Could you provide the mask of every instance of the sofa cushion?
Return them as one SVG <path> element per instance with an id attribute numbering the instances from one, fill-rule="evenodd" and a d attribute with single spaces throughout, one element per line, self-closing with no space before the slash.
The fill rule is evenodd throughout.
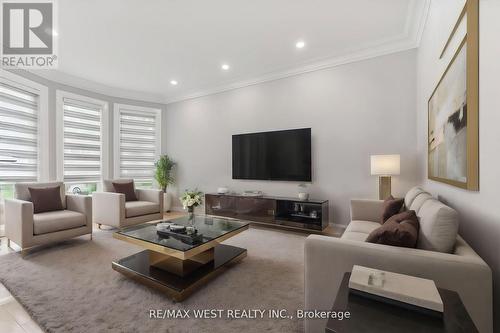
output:
<path id="1" fill-rule="evenodd" d="M 132 217 L 145 215 L 150 214 L 159 213 L 160 211 L 159 204 L 153 203 L 154 202 L 142 201 L 130 201 L 125 203 L 125 214 L 127 218 Z"/>
<path id="2" fill-rule="evenodd" d="M 106 192 L 115 192 L 114 185 L 113 187 L 113 182 L 118 183 L 126 183 L 133 182 L 133 179 L 119 178 L 121 179 L 112 179 L 114 180 L 107 179 L 103 180 L 103 191 Z"/>
<path id="3" fill-rule="evenodd" d="M 345 231 L 346 232 L 360 232 L 368 234 L 379 227 L 380 227 L 380 224 L 375 222 L 367 221 L 359 221 L 355 220 L 350 222 Z"/>
<path id="4" fill-rule="evenodd" d="M 432 195 L 426 192 L 422 192 L 416 196 L 409 207 L 407 207 L 407 209 L 415 211 L 417 213 L 418 213 L 423 204 L 426 200 L 434 198 L 432 196 Z"/>
<path id="5" fill-rule="evenodd" d="M 30 194 L 33 205 L 33 210 L 34 214 L 53 211 L 63 210 L 60 192 L 60 186 L 52 186 L 54 187 L 36 188 L 28 187 Z"/>
<path id="6" fill-rule="evenodd" d="M 29 187 L 34 188 L 44 188 L 49 187 L 60 186 L 61 201 L 64 209 L 66 209 L 65 187 L 63 182 L 53 182 L 39 183 L 36 182 L 32 183 L 15 183 L 15 198 L 21 200 L 28 201 L 32 202 L 31 197 L 29 190 Z"/>
<path id="7" fill-rule="evenodd" d="M 391 194 L 389 198 L 385 199 L 383 205 L 381 219 L 381 224 L 385 223 L 390 217 L 398 213 L 401 209 L 403 205 L 404 201 L 402 198 L 395 199 Z"/>
<path id="8" fill-rule="evenodd" d="M 341 238 L 344 239 L 356 241 L 364 242 L 368 236 L 369 235 L 368 233 L 358 232 L 351 232 L 345 231 Z M 380 227 L 380 224 L 377 225 Z"/>
<path id="9" fill-rule="evenodd" d="M 116 193 L 120 193 L 125 195 L 125 201 L 136 201 L 138 200 L 135 192 L 134 183 L 133 181 L 125 183 L 121 182 L 113 182 L 113 186 L 115 190 Z"/>
<path id="10" fill-rule="evenodd" d="M 415 198 L 420 194 L 426 192 L 426 191 L 419 187 L 414 187 L 408 191 L 404 199 L 404 203 L 406 208 L 409 209 L 409 208 L 412 204 Z"/>
<path id="11" fill-rule="evenodd" d="M 458 231 L 458 227 L 459 223 L 458 218 L 458 213 L 453 209 L 445 205 L 439 201 L 433 198 L 432 198 L 425 201 L 417 214 L 420 222 L 420 229 L 417 247 L 421 249 L 428 250 L 450 253 L 453 251 Z"/>
<path id="12" fill-rule="evenodd" d="M 341 237 L 342 239 L 346 239 L 351 240 L 364 242 L 370 233 L 374 230 L 380 227 L 380 223 L 369 221 L 352 220 L 349 224 Z"/>
<path id="13" fill-rule="evenodd" d="M 85 226 L 87 221 L 85 215 L 81 213 L 73 211 L 67 210 L 61 210 L 57 211 L 45 212 L 33 215 L 34 234 L 37 235 L 43 234 Z"/>
<path id="14" fill-rule="evenodd" d="M 419 223 L 415 211 L 409 210 L 393 216 L 389 219 L 380 227 L 371 232 L 367 238 L 366 242 L 403 247 L 407 247 L 412 248 L 416 247 L 419 231 Z"/>

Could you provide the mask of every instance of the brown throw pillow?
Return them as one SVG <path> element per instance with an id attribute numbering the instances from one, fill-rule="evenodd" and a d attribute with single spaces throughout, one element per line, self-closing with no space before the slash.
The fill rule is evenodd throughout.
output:
<path id="1" fill-rule="evenodd" d="M 404 199 L 400 198 L 396 199 L 391 195 L 389 198 L 385 199 L 384 203 L 383 204 L 383 209 L 381 219 L 381 224 L 384 224 L 389 218 L 398 213 L 399 213 L 404 203 Z"/>
<path id="2" fill-rule="evenodd" d="M 136 196 L 134 186 L 134 182 L 132 181 L 133 182 L 122 183 L 118 183 L 114 182 L 112 183 L 116 193 L 121 193 L 125 195 L 125 199 L 127 202 L 130 201 L 136 201 L 138 200 Z"/>
<path id="3" fill-rule="evenodd" d="M 60 186 L 53 187 L 37 188 L 28 187 L 33 205 L 34 211 L 35 214 L 52 211 L 63 210 L 61 198 Z"/>
<path id="4" fill-rule="evenodd" d="M 417 244 L 419 229 L 419 222 L 417 217 L 415 211 L 411 210 L 394 215 L 390 218 L 380 227 L 371 232 L 366 241 L 367 242 L 387 245 L 403 247 L 415 248 Z"/>

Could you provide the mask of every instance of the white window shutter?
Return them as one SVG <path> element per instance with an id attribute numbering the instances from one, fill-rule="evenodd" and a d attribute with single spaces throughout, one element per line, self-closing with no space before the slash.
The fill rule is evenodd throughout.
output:
<path id="1" fill-rule="evenodd" d="M 39 96 L 30 92 L 0 82 L 0 182 L 14 183 L 26 181 L 36 181 L 38 177 L 38 146 Z"/>
<path id="2" fill-rule="evenodd" d="M 152 184 L 154 177 L 154 163 L 158 156 L 158 138 L 160 134 L 158 129 L 160 119 L 158 110 L 147 110 L 135 108 L 131 106 L 119 105 L 118 108 L 118 133 L 119 147 L 118 166 L 119 178 L 131 178 L 138 182 Z"/>
<path id="3" fill-rule="evenodd" d="M 86 102 L 69 98 L 63 98 L 63 139 L 64 143 L 63 152 L 63 158 L 64 182 L 97 182 L 101 179 L 102 129 L 102 123 L 103 109 L 101 105 Z"/>

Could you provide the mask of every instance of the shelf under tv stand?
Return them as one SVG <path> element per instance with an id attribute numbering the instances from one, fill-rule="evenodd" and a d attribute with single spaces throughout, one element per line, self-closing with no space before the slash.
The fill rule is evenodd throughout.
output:
<path id="1" fill-rule="evenodd" d="M 329 223 L 328 200 L 301 200 L 297 198 L 278 197 L 268 196 L 253 197 L 234 194 L 205 194 L 205 212 L 207 215 L 220 216 L 240 219 L 250 221 L 259 225 L 297 230 L 313 233 L 330 233 L 328 228 Z"/>

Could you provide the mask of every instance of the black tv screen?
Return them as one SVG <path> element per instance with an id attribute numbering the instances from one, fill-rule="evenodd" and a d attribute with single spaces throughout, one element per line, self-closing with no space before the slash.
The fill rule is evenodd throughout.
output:
<path id="1" fill-rule="evenodd" d="M 294 181 L 302 181 L 307 182 L 311 181 L 311 128 L 244 134 L 232 135 L 232 167 L 233 179 L 271 180 Z"/>

